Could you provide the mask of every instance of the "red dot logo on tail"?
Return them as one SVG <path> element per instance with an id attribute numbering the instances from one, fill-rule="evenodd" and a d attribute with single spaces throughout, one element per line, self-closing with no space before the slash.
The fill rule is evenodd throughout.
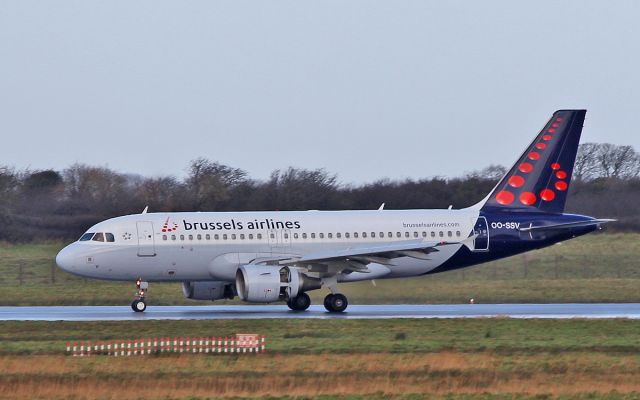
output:
<path id="1" fill-rule="evenodd" d="M 520 202 L 525 205 L 529 206 L 534 204 L 535 203 L 537 199 L 534 193 L 528 192 L 522 192 L 520 196 Z"/>
<path id="2" fill-rule="evenodd" d="M 533 165 L 527 162 L 523 162 L 519 167 L 520 172 L 525 173 L 530 173 L 533 169 Z"/>
<path id="3" fill-rule="evenodd" d="M 552 202 L 555 197 L 555 192 L 549 189 L 543 189 L 540 194 L 540 198 L 544 201 L 550 202 L 551 200 Z"/>
<path id="4" fill-rule="evenodd" d="M 508 191 L 504 190 L 499 192 L 496 196 L 496 200 L 499 204 L 506 205 L 512 204 L 515 198 L 514 194 Z"/>
<path id="5" fill-rule="evenodd" d="M 516 188 L 518 188 L 524 185 L 525 181 L 526 180 L 522 177 L 517 175 L 513 175 L 515 176 L 510 177 L 508 181 L 508 184 L 513 187 Z"/>

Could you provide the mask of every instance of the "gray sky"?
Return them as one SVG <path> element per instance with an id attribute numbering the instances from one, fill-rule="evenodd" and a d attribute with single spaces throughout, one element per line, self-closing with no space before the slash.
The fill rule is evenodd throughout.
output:
<path id="1" fill-rule="evenodd" d="M 189 160 L 201 156 L 247 170 L 253 178 L 266 178 L 273 169 L 286 167 L 323 168 L 338 174 L 342 182 L 364 183 L 381 178 L 456 176 L 492 163 L 510 165 L 556 108 L 588 108 L 583 140 L 629 144 L 640 150 L 640 135 L 636 127 L 640 109 L 640 2 L 634 1 L 297 1 L 0 1 L 0 164 L 36 169 L 62 169 L 75 162 L 106 166 L 122 172 L 183 176 Z"/>

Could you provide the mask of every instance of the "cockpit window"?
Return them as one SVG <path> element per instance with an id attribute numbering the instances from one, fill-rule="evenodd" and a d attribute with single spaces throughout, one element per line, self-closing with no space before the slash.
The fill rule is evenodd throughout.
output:
<path id="1" fill-rule="evenodd" d="M 95 241 L 104 242 L 105 240 L 104 233 L 100 232 L 95 234 L 92 240 Z"/>
<path id="2" fill-rule="evenodd" d="M 114 242 L 115 240 L 114 235 L 111 233 L 105 233 L 105 237 L 107 242 Z"/>
<path id="3" fill-rule="evenodd" d="M 79 240 L 80 241 L 87 241 L 91 240 L 94 234 L 93 232 L 88 232 L 84 234 L 83 234 Z"/>

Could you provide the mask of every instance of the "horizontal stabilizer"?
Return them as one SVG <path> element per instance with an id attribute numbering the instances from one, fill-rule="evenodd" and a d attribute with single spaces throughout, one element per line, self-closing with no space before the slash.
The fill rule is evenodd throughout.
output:
<path id="1" fill-rule="evenodd" d="M 548 225 L 536 226 L 523 227 L 518 230 L 521 232 L 543 231 L 552 230 L 559 230 L 572 228 L 579 227 L 584 227 L 603 224 L 617 221 L 614 219 L 592 219 L 594 220 L 581 221 Z"/>

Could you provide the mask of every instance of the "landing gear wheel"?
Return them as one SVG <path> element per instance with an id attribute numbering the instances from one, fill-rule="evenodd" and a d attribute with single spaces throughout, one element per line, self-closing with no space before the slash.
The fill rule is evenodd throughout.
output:
<path id="1" fill-rule="evenodd" d="M 144 312 L 146 309 L 146 305 L 145 298 L 148 287 L 148 282 L 143 281 L 140 277 L 136 279 L 136 297 L 131 304 L 133 311 L 138 312 Z"/>
<path id="2" fill-rule="evenodd" d="M 347 309 L 348 304 L 348 300 L 343 294 L 337 293 L 335 294 L 330 294 L 325 297 L 324 301 L 324 305 L 328 312 L 342 312 Z"/>
<path id="3" fill-rule="evenodd" d="M 311 303 L 310 297 L 305 293 L 301 293 L 297 296 L 292 298 L 287 301 L 287 304 L 289 308 L 295 311 L 302 311 L 307 310 Z"/>
<path id="4" fill-rule="evenodd" d="M 132 302 L 131 306 L 134 312 L 141 312 L 145 311 L 146 307 L 146 302 L 142 299 L 137 299 Z"/>

